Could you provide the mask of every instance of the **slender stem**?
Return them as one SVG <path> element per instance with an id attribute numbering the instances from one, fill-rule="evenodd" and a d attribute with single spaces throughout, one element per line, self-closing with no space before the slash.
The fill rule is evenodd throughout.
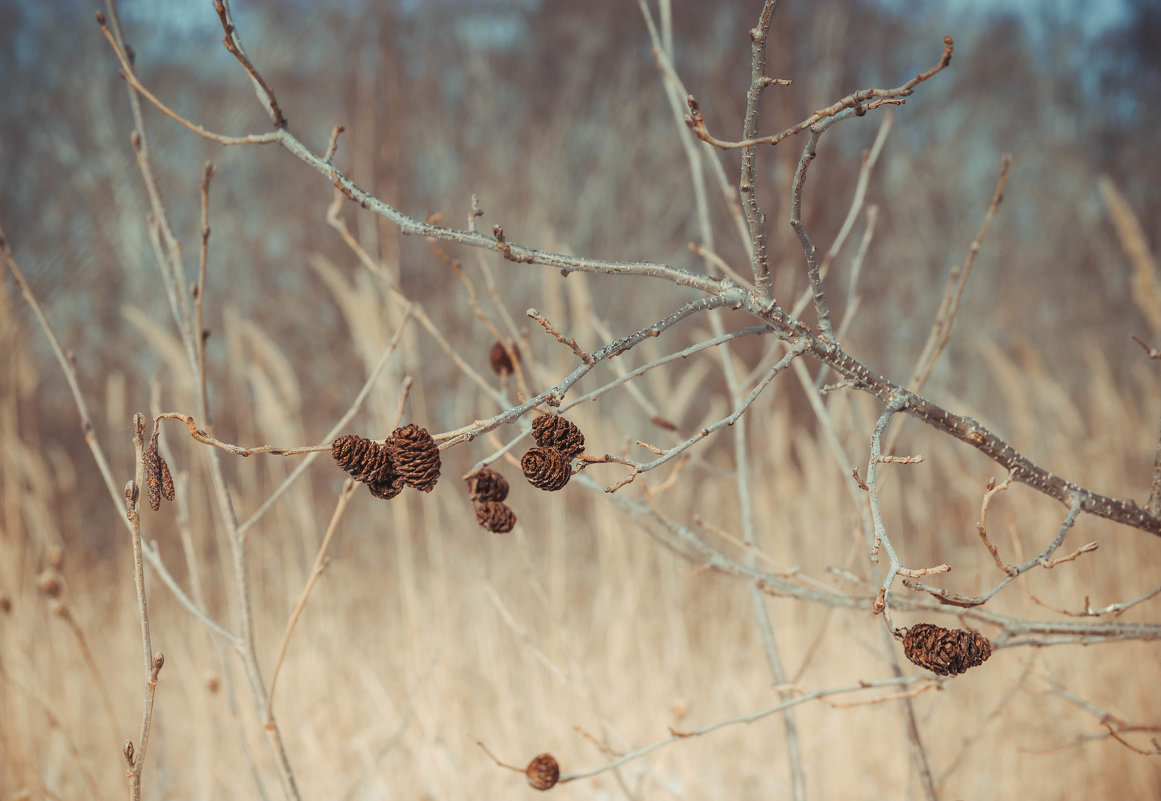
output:
<path id="1" fill-rule="evenodd" d="M 926 676 L 908 676 L 866 681 L 800 694 L 759 711 L 726 718 L 690 731 L 675 731 L 670 736 L 622 755 L 608 763 L 592 770 L 561 775 L 560 782 L 587 778 L 616 768 L 660 748 L 678 741 L 704 735 L 729 726 L 750 724 L 769 716 L 808 702 L 835 695 L 854 693 L 877 688 L 906 686 L 912 684 L 938 681 Z"/>
<path id="2" fill-rule="evenodd" d="M 905 728 L 911 749 L 911 755 L 927 801 L 938 801 L 939 795 L 926 750 L 923 745 L 912 697 L 908 696 L 901 699 Z M 901 679 L 903 675 L 897 650 L 894 639 L 888 629 L 882 630 L 893 676 Z"/>
<path id="3" fill-rule="evenodd" d="M 769 299 L 774 297 L 770 270 L 765 216 L 762 212 L 757 196 L 756 179 L 756 143 L 742 148 L 742 161 L 739 191 L 742 199 L 743 211 L 752 245 L 751 264 L 756 290 L 760 298 Z M 767 62 L 766 47 L 771 21 L 777 5 L 777 0 L 765 0 L 757 25 L 749 31 L 752 44 L 751 61 L 751 83 L 747 93 L 747 102 L 743 125 L 743 140 L 752 140 L 756 136 L 759 119 L 760 103 L 762 92 L 769 84 L 765 76 Z"/>
<path id="4" fill-rule="evenodd" d="M 793 179 L 790 224 L 798 238 L 806 259 L 809 279 L 822 341 L 834 342 L 834 335 L 828 303 L 823 289 L 817 250 L 806 230 L 802 220 L 802 197 L 807 169 L 810 163 L 816 156 L 816 148 L 824 129 L 817 125 L 812 127 Z"/>
<path id="5" fill-rule="evenodd" d="M 199 252 L 198 278 L 194 290 L 194 314 L 197 354 L 199 403 L 205 418 L 207 430 L 212 431 L 213 427 L 209 409 L 205 357 L 205 347 L 208 331 L 205 326 L 204 307 L 209 240 L 211 231 L 209 223 L 209 186 L 215 171 L 213 163 L 207 163 L 204 168 L 201 186 L 201 244 Z"/>
<path id="6" fill-rule="evenodd" d="M 139 801 L 140 797 L 142 771 L 148 747 L 157 679 L 165 658 L 159 653 L 155 655 L 152 650 L 150 624 L 144 574 L 144 563 L 141 539 L 141 523 L 138 503 L 141 488 L 145 486 L 145 469 L 143 432 L 145 428 L 145 417 L 138 412 L 133 419 L 133 441 L 136 467 L 135 478 L 125 489 L 126 517 L 130 524 L 134 569 L 134 577 L 145 667 L 145 688 L 139 740 L 135 750 L 130 742 L 126 745 L 125 756 L 129 766 L 130 798 L 134 801 Z"/>
<path id="7" fill-rule="evenodd" d="M 316 557 L 311 574 L 288 621 L 271 676 L 267 698 L 267 722 L 272 721 L 273 700 L 276 682 L 287 651 L 291 635 L 303 611 L 315 584 L 324 571 L 328 562 L 327 551 L 341 519 L 354 492 L 360 485 L 353 480 L 348 479 L 340 495 Z"/>

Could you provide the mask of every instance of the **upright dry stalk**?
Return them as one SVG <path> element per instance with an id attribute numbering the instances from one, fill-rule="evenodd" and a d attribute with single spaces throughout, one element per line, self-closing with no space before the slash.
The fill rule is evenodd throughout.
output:
<path id="1" fill-rule="evenodd" d="M 141 535 L 141 518 L 139 510 L 140 491 L 145 483 L 145 447 L 144 443 L 145 417 L 138 412 L 133 419 L 133 441 L 136 469 L 135 478 L 127 484 L 124 492 L 126 513 L 130 526 L 138 616 L 141 632 L 145 672 L 145 686 L 141 725 L 137 746 L 130 740 L 125 741 L 123 752 L 127 765 L 131 801 L 141 801 L 141 778 L 149 741 L 155 693 L 160 671 L 164 663 L 164 657 L 161 652 L 154 653 L 152 649 L 149 614 L 146 593 Z"/>

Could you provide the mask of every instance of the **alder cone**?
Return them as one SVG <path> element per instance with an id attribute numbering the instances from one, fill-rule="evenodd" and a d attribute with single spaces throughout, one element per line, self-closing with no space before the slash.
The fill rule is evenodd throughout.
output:
<path id="1" fill-rule="evenodd" d="M 332 445 L 332 456 L 338 466 L 349 474 L 354 479 L 363 483 L 370 484 L 386 481 L 394 472 L 389 458 L 383 446 L 371 440 L 351 434 L 338 437 Z"/>
<path id="2" fill-rule="evenodd" d="M 560 774 L 559 764 L 551 754 L 543 753 L 534 758 L 527 767 L 525 773 L 529 784 L 536 790 L 545 791 L 549 790 L 558 782 Z"/>
<path id="3" fill-rule="evenodd" d="M 406 484 L 424 492 L 431 492 L 440 476 L 441 460 L 438 447 L 427 430 L 412 423 L 396 429 L 388 439 L 386 445 L 386 450 L 396 473 Z"/>
<path id="4" fill-rule="evenodd" d="M 570 480 L 572 471 L 570 458 L 557 449 L 548 447 L 533 447 L 522 456 L 521 464 L 522 470 L 529 483 L 541 490 L 554 491 L 562 489 Z"/>
<path id="5" fill-rule="evenodd" d="M 577 426 L 559 415 L 546 414 L 538 417 L 533 421 L 532 432 L 537 445 L 546 448 L 554 448 L 562 452 L 566 457 L 571 458 L 576 456 L 583 452 L 585 444 L 585 439 L 583 434 Z"/>
<path id="6" fill-rule="evenodd" d="M 503 377 L 507 376 L 514 372 L 514 366 L 513 361 L 503 343 L 497 341 L 492 347 L 489 354 L 489 363 L 492 370 L 497 374 Z M 511 349 L 512 353 L 519 359 L 519 352 L 516 346 L 512 344 Z"/>
<path id="7" fill-rule="evenodd" d="M 921 623 L 909 627 L 903 639 L 904 652 L 908 659 L 915 664 L 939 675 L 958 675 L 973 667 L 979 666 L 991 656 L 991 644 L 987 637 L 978 632 L 959 629 L 948 629 L 931 624 Z"/>
<path id="8" fill-rule="evenodd" d="M 511 532 L 516 522 L 515 512 L 503 502 L 492 500 L 486 500 L 477 504 L 475 508 L 477 522 L 483 528 L 494 533 L 501 534 Z"/>
<path id="9" fill-rule="evenodd" d="M 508 495 L 509 489 L 508 481 L 499 473 L 485 467 L 472 473 L 466 478 L 469 496 L 473 502 L 494 501 L 504 501 Z"/>

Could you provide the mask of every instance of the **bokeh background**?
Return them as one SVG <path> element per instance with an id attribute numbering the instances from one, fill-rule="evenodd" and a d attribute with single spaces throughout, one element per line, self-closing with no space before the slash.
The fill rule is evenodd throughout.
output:
<path id="1" fill-rule="evenodd" d="M 900 107 L 867 195 L 879 218 L 861 273 L 848 349 L 879 372 L 905 381 L 925 339 L 951 269 L 965 260 L 1007 152 L 1014 158 L 1006 196 L 975 264 L 951 342 L 927 389 L 935 401 L 983 420 L 1035 461 L 1099 492 L 1145 500 L 1157 434 L 1158 368 L 1130 336 L 1161 346 L 1161 322 L 1134 285 L 1161 233 L 1156 155 L 1161 118 L 1161 13 L 1154 2 L 1020 4 L 861 2 L 822 5 L 785 0 L 774 18 L 768 73 L 794 82 L 767 91 L 761 131 L 779 130 L 858 88 L 895 86 L 938 61 L 944 34 L 956 38 L 953 64 Z M 476 748 L 477 739 L 514 764 L 551 750 L 567 771 L 596 767 L 609 757 L 573 727 L 620 751 L 776 701 L 745 583 L 696 571 L 598 493 L 624 473 L 611 465 L 551 500 L 525 485 L 513 490 L 520 526 L 502 538 L 478 530 L 458 478 L 506 438 L 448 450 L 438 491 L 384 505 L 361 492 L 352 503 L 284 665 L 275 706 L 305 797 L 398 798 L 518 797 L 530 791 Z M 239 32 L 300 138 L 320 152 L 333 125 L 346 125 L 336 162 L 362 186 L 409 214 L 464 225 L 472 194 L 511 240 L 555 251 L 703 268 L 687 245 L 700 240 L 688 170 L 638 4 L 626 2 L 297 2 L 235 3 Z M 36 323 L 8 275 L 0 285 L 0 718 L 0 798 L 90 798 L 123 792 L 122 738 L 136 736 L 142 691 L 129 542 L 82 437 L 76 407 Z M 192 411 L 192 395 L 150 243 L 125 87 L 89 3 L 0 1 L 0 226 L 78 372 L 100 439 L 121 479 L 132 472 L 129 418 L 135 410 Z M 193 281 L 200 231 L 199 184 L 205 162 L 214 162 L 207 304 L 209 387 L 216 435 L 237 444 L 311 445 L 345 412 L 402 316 L 403 302 L 373 279 L 325 219 L 332 188 L 278 146 L 220 148 L 148 110 L 154 166 Z M 1161 761 L 1109 738 L 1101 714 L 1145 728 L 1130 742 L 1145 751 L 1161 718 L 1155 644 L 1002 649 L 986 666 L 914 702 L 943 798 L 1157 797 Z M 146 774 L 146 797 L 241 798 L 279 792 L 238 668 L 152 578 L 154 644 L 167 654 Z M 798 387 L 781 378 L 749 413 L 760 549 L 777 563 L 854 592 L 830 567 L 872 577 L 841 474 Z M 534 388 L 550 387 L 572 367 L 572 356 L 522 316 L 533 305 L 587 349 L 650 323 L 690 298 L 680 289 L 643 280 L 559 274 L 447 248 L 482 291 L 487 266 L 497 286 L 484 305 L 495 319 L 513 318 Z M 243 73 L 225 50 L 211 2 L 118 4 L 142 81 L 180 113 L 224 135 L 265 131 L 268 123 Z M 899 447 L 928 457 L 890 482 L 885 509 L 908 564 L 952 563 L 951 589 L 978 593 L 1001 577 L 974 535 L 983 486 L 997 469 L 973 452 L 909 424 Z M 672 745 L 613 773 L 553 790 L 574 798 L 781 798 L 788 781 L 781 722 L 772 719 Z M 811 705 L 798 710 L 809 798 L 919 797 L 897 701 L 850 709 Z M 259 653 L 268 671 L 342 485 L 342 474 L 320 459 L 250 535 Z M 729 412 L 719 361 L 707 354 L 655 372 L 575 413 L 594 451 L 631 454 L 635 439 L 668 444 Z M 1026 576 L 987 606 L 1008 615 L 1067 620 L 1034 600 L 1069 610 L 1130 600 L 1161 584 L 1155 537 L 1085 519 L 1068 542 L 1102 544 L 1077 562 Z M 672 2 L 674 65 L 717 135 L 739 135 L 758 2 Z M 177 507 L 147 518 L 147 533 L 183 587 L 198 587 L 218 619 L 231 621 L 232 579 L 199 448 L 177 426 L 162 435 L 185 490 Z M 468 361 L 484 371 L 492 340 L 471 312 L 463 285 L 428 245 L 347 204 L 342 213 L 355 237 Z M 889 675 L 877 617 L 781 599 L 769 602 L 792 680 L 809 690 Z M 415 380 L 404 418 L 444 432 L 499 411 L 425 332 L 412 324 L 352 428 L 383 437 L 405 375 Z M 803 219 L 822 250 L 846 216 L 861 158 L 883 118 L 875 113 L 830 130 L 810 171 Z M 741 535 L 729 435 L 704 443 L 664 499 L 667 514 Z M 759 190 L 769 222 L 776 296 L 789 302 L 807 286 L 801 253 L 785 220 L 800 140 L 759 151 Z M 1017 487 L 993 508 L 996 537 L 1013 562 L 1039 551 L 1056 531 L 1062 508 Z M 294 459 L 255 457 L 225 462 L 237 506 L 248 516 L 293 468 Z M 853 462 L 863 464 L 875 406 L 837 392 L 827 398 Z M 711 336 L 697 320 L 623 358 L 633 366 Z M 724 204 L 713 198 L 717 253 L 744 273 L 748 264 Z M 845 314 L 853 241 L 830 278 L 835 312 Z M 1135 217 L 1142 238 L 1129 243 L 1110 211 L 1114 192 Z M 731 351 L 743 374 L 769 355 L 759 341 Z M 1157 621 L 1156 599 L 1120 619 Z M 678 434 L 651 426 L 653 413 L 677 423 Z M 732 182 L 739 159 L 721 157 Z"/>

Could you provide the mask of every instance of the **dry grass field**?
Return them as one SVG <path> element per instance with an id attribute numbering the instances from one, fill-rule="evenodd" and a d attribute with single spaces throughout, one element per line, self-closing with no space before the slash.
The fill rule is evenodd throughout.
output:
<path id="1" fill-rule="evenodd" d="M 383 440 L 399 419 L 449 434 L 557 384 L 580 362 L 524 313 L 531 306 L 586 352 L 663 318 L 692 294 L 649 277 L 569 272 L 412 236 L 347 200 L 277 145 L 219 147 L 143 105 L 161 207 L 150 203 L 129 137 L 135 123 L 113 51 L 88 13 L 42 41 L 57 66 L 4 62 L 19 91 L 5 104 L 0 229 L 65 352 L 93 426 L 89 432 L 37 319 L 6 266 L 0 304 L 0 800 L 106 798 L 128 794 L 126 738 L 139 750 L 145 680 L 133 548 L 120 491 L 135 474 L 132 415 L 197 414 L 202 394 L 159 270 L 158 208 L 182 243 L 185 283 L 199 283 L 205 329 L 205 398 L 219 442 L 321 451 L 237 456 L 194 440 L 180 420 L 162 420 L 161 451 L 174 475 L 175 501 L 141 513 L 140 535 L 180 592 L 230 633 L 252 629 L 252 646 L 211 632 L 149 562 L 144 569 L 152 650 L 162 652 L 139 794 L 146 799 L 481 799 L 534 797 L 536 790 L 488 756 L 521 767 L 540 752 L 554 754 L 566 779 L 549 792 L 573 799 L 794 799 L 793 750 L 807 799 L 1161 798 L 1161 595 L 1104 615 L 1081 613 L 1143 598 L 1161 586 L 1161 540 L 1149 532 L 1082 514 L 1056 555 L 1078 558 L 1020 575 L 978 610 L 1063 628 L 1025 636 L 895 583 L 893 622 L 977 629 L 997 641 L 989 661 L 945 680 L 909 663 L 873 606 L 885 566 L 868 554 L 867 502 L 851 492 L 850 471 L 866 468 L 881 401 L 849 387 L 823 393 L 790 370 L 780 373 L 738 420 L 611 494 L 632 468 L 616 461 L 589 465 L 560 492 L 541 493 L 520 476 L 525 437 L 491 464 L 510 480 L 516 529 L 496 535 L 479 528 L 462 477 L 526 432 L 532 414 L 444 450 L 439 486 L 384 501 L 349 482 L 328 453 L 332 428 Z M 938 60 L 941 35 L 956 34 L 956 61 L 900 107 L 837 125 L 821 146 L 803 217 L 825 253 L 851 205 L 860 166 L 887 113 L 895 115 L 877 167 L 855 227 L 826 284 L 849 351 L 904 384 L 935 318 L 950 265 L 962 265 L 986 212 L 1004 151 L 1016 165 L 925 396 L 987 425 L 1036 463 L 1095 492 L 1146 502 L 1157 445 L 1160 363 L 1128 337 L 1161 347 L 1152 166 L 1097 161 L 1094 131 L 1052 134 L 1048 110 L 1038 139 L 1004 131 L 1005 95 L 986 119 L 988 26 L 950 31 L 918 19 L 905 56 L 891 50 L 889 12 L 859 3 L 850 18 L 788 2 L 774 20 L 769 74 L 794 78 L 783 107 L 768 97 L 762 131 L 781 129 L 860 86 L 895 86 Z M 706 245 L 688 165 L 638 4 L 599 2 L 582 21 L 574 11 L 502 3 L 388 11 L 359 23 L 341 13 L 234 8 L 250 58 L 275 90 L 295 132 L 321 153 L 332 125 L 346 124 L 334 162 L 380 199 L 460 229 L 478 192 L 484 232 L 502 223 L 509 239 L 559 253 L 709 268 L 687 245 Z M 891 541 L 908 567 L 951 566 L 920 580 L 965 595 L 983 594 L 1006 577 L 976 533 L 986 486 L 1007 471 L 964 443 L 912 418 L 897 428 L 893 453 L 923 461 L 882 465 L 877 490 Z M 585 432 L 587 454 L 644 460 L 726 417 L 784 350 L 757 334 L 669 361 L 564 412 Z M 237 136 L 270 128 L 209 4 L 184 33 L 130 3 L 121 15 L 139 78 L 166 103 L 208 128 Z M 716 13 L 676 0 L 648 5 L 714 131 L 740 132 L 758 3 L 723 3 Z M 785 223 L 802 140 L 758 150 L 776 295 L 787 308 L 808 288 L 802 249 Z M 1056 537 L 1068 507 L 1017 482 L 990 501 L 986 532 L 1005 563 L 1024 564 Z M 691 317 L 591 371 L 564 398 L 567 404 L 647 364 L 756 322 L 726 308 Z M 798 594 L 775 593 L 699 559 L 671 522 L 734 562 L 789 582 Z M 730 210 L 710 186 L 716 253 L 744 277 L 751 271 Z M 487 365 L 496 330 L 519 345 L 521 376 L 496 376 Z M 205 280 L 200 277 L 204 161 L 217 166 L 208 190 Z M 509 25 L 531 42 L 526 49 L 487 43 Z M 106 454 L 115 483 L 107 488 L 86 438 Z M 1020 41 L 1001 41 L 992 61 L 1015 57 Z M 720 160 L 735 188 L 739 158 L 727 151 Z M 793 699 L 793 736 L 776 705 Z M 770 636 L 787 681 L 772 678 Z M 188 51 L 166 59 L 161 34 Z"/>

